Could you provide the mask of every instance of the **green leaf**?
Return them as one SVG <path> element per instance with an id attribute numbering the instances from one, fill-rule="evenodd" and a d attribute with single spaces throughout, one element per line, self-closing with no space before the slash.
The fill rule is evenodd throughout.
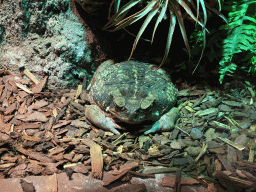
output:
<path id="1" fill-rule="evenodd" d="M 113 26 L 117 25 L 117 23 L 118 23 L 125 17 L 129 10 L 130 9 L 138 3 L 141 1 L 139 0 L 133 0 L 129 2 L 120 9 L 108 22 L 103 28 L 104 30 Z M 121 0 L 117 0 L 119 1 Z"/>
<path id="2" fill-rule="evenodd" d="M 144 17 L 145 16 L 151 11 L 157 2 L 156 0 L 152 0 L 147 6 L 140 11 L 130 16 L 115 24 L 117 27 L 113 30 L 110 31 L 115 31 L 128 26 Z"/>
<path id="3" fill-rule="evenodd" d="M 190 49 L 187 37 L 185 28 L 184 24 L 183 19 L 180 8 L 179 7 L 176 3 L 172 2 L 173 3 L 169 3 L 170 7 L 175 14 L 177 18 L 180 28 L 183 38 L 184 41 L 189 54 L 189 58 L 190 56 Z"/>
<path id="4" fill-rule="evenodd" d="M 128 60 L 130 60 L 131 57 L 133 53 L 140 38 L 145 29 L 148 25 L 149 23 L 156 14 L 159 9 L 159 7 L 155 6 L 153 10 L 151 11 L 150 12 L 142 25 L 140 29 L 134 42 L 132 50 L 130 56 Z"/>
<path id="5" fill-rule="evenodd" d="M 152 36 L 151 44 L 152 43 L 154 38 L 155 32 L 159 23 L 161 22 L 164 17 L 166 13 L 168 2 L 168 0 L 164 0 L 164 3 L 162 7 L 161 6 L 161 10 L 156 22 L 154 28 Z"/>
<path id="6" fill-rule="evenodd" d="M 130 9 L 140 2 L 142 0 L 133 0 L 127 3 L 127 4 L 123 6 L 117 14 L 117 18 L 118 17 L 122 14 Z"/>
<path id="7" fill-rule="evenodd" d="M 168 55 L 171 44 L 172 39 L 175 28 L 176 22 L 176 17 L 173 13 L 171 9 L 169 9 L 170 15 L 170 23 L 168 35 L 166 47 L 164 56 L 162 61 L 159 67 L 160 68 L 163 64 L 165 61 Z"/>
<path id="8" fill-rule="evenodd" d="M 188 5 L 186 4 L 184 0 L 177 0 L 177 1 L 185 10 L 190 16 L 193 20 L 200 24 L 203 28 L 205 28 L 204 24 L 201 23 L 194 15 L 192 11 Z M 176 4 L 176 1 L 168 1 L 172 4 Z M 176 7 L 178 7 L 177 5 Z"/>

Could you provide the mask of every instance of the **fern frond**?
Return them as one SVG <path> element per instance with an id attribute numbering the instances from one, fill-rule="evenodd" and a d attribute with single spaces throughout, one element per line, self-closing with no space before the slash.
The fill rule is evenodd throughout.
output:
<path id="1" fill-rule="evenodd" d="M 250 12 L 250 6 L 256 6 L 251 4 L 256 3 L 256 0 L 250 1 L 243 0 L 245 1 L 234 2 L 230 9 L 232 9 L 228 16 L 229 26 L 228 36 L 223 42 L 223 48 L 222 59 L 219 64 L 220 64 L 220 78 L 219 80 L 221 84 L 225 75 L 231 74 L 235 71 L 237 63 L 232 60 L 234 55 L 239 53 L 248 51 L 250 53 L 255 53 L 252 55 L 256 56 L 256 40 L 255 36 L 256 32 L 256 21 L 255 16 L 256 16 L 255 12 Z M 222 27 L 227 29 L 227 26 Z"/>

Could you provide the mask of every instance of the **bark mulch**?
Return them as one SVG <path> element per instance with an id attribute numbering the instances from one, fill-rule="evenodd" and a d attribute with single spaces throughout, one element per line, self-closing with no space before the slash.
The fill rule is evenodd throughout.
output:
<path id="1" fill-rule="evenodd" d="M 255 87 L 248 82 L 231 82 L 224 91 L 207 87 L 197 86 L 180 90 L 178 100 L 181 117 L 172 131 L 147 135 L 143 135 L 144 128 L 133 132 L 122 130 L 123 135 L 115 135 L 110 132 L 99 129 L 90 123 L 85 116 L 85 104 L 89 104 L 86 97 L 86 91 L 79 86 L 76 90 L 61 90 L 57 92 L 53 92 L 46 89 L 47 77 L 39 82 L 29 71 L 25 70 L 23 78 L 4 69 L 0 73 L 0 181 L 1 191 L 116 191 L 207 191 L 211 192 L 224 191 L 256 191 L 256 166 L 254 158 L 256 145 L 256 120 Z"/>

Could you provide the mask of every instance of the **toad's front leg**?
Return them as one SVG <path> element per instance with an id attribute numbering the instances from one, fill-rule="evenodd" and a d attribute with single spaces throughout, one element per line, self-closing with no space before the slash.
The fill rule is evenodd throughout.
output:
<path id="1" fill-rule="evenodd" d="M 179 109 L 175 107 L 173 107 L 169 112 L 164 115 L 156 122 L 155 123 L 152 127 L 152 128 L 145 132 L 144 133 L 144 134 L 155 133 L 155 132 L 168 131 L 172 130 L 174 127 L 175 123 L 179 117 L 180 115 Z"/>
<path id="2" fill-rule="evenodd" d="M 113 119 L 108 117 L 97 105 L 86 105 L 85 108 L 85 117 L 92 123 L 100 128 L 104 129 L 105 130 L 113 132 L 115 134 L 120 135 L 119 131 L 116 130 L 116 128 L 121 128 L 120 126 L 115 123 Z"/>

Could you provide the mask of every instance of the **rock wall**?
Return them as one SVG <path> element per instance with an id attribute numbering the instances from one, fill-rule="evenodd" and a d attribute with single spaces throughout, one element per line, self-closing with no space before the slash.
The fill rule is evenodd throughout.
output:
<path id="1" fill-rule="evenodd" d="M 25 68 L 29 70 L 40 80 L 46 75 L 49 75 L 48 88 L 53 89 L 65 88 L 75 86 L 80 83 L 85 79 L 90 79 L 91 71 L 95 69 L 95 63 L 101 62 L 105 58 L 97 59 L 97 55 L 93 54 L 86 38 L 86 31 L 78 19 L 71 10 L 70 1 L 66 0 L 4 0 L 0 5 L 0 65 L 17 74 L 21 74 Z"/>

